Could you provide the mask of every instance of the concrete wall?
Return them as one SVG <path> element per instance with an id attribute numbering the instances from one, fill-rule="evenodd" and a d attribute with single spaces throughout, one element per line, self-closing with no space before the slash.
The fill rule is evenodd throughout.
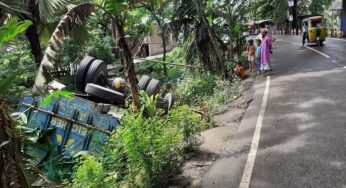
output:
<path id="1" fill-rule="evenodd" d="M 144 39 L 144 43 L 147 43 L 149 46 L 149 55 L 151 56 L 163 53 L 163 49 L 162 40 L 160 33 L 160 30 L 158 26 L 155 26 L 154 30 L 153 30 L 152 34 Z M 171 33 L 170 33 L 168 38 L 166 46 L 167 46 L 167 51 L 170 51 L 173 47 L 173 38 Z"/>

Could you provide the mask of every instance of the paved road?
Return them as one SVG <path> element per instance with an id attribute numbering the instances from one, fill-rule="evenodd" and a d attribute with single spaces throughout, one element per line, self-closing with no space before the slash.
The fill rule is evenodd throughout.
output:
<path id="1" fill-rule="evenodd" d="M 274 72 L 270 79 L 269 93 L 261 129 L 258 147 L 253 168 L 249 171 L 252 177 L 248 187 L 273 188 L 303 188 L 307 187 L 320 188 L 346 188 L 346 73 L 346 41 L 331 39 L 327 41 L 323 47 L 316 47 L 306 48 L 300 45 L 300 38 L 289 36 L 279 37 L 274 46 L 273 65 Z M 250 106 L 236 134 L 225 144 L 229 154 L 215 162 L 203 180 L 203 187 L 239 187 L 247 161 L 262 102 L 266 78 L 260 77 L 255 83 L 254 101 Z"/>

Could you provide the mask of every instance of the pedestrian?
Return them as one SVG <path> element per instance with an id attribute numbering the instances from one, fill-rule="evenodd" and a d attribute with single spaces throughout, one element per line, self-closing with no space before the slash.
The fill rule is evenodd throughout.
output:
<path id="1" fill-rule="evenodd" d="M 308 35 L 308 30 L 307 23 L 304 23 L 303 26 L 302 31 L 303 29 L 303 37 L 302 41 L 303 39 L 302 43 L 304 46 Z"/>
<path id="2" fill-rule="evenodd" d="M 252 39 L 251 38 L 248 42 L 247 50 L 248 60 L 250 72 L 254 71 L 255 67 L 255 53 L 256 49 L 254 44 L 254 40 Z"/>
<path id="3" fill-rule="evenodd" d="M 241 81 L 242 80 L 245 78 L 245 70 L 241 63 L 242 62 L 238 62 L 235 68 L 234 69 L 235 72 Z"/>
<path id="4" fill-rule="evenodd" d="M 255 55 L 256 63 L 256 70 L 258 75 L 262 74 L 261 73 L 261 40 L 259 39 L 255 40 L 257 41 L 257 46 Z"/>
<path id="5" fill-rule="evenodd" d="M 321 30 L 321 25 L 322 24 L 318 23 L 316 28 L 317 36 L 317 40 L 320 40 Z"/>
<path id="6" fill-rule="evenodd" d="M 272 41 L 273 39 L 268 34 L 267 30 L 263 29 L 261 32 L 263 37 L 261 44 L 261 51 L 260 55 L 261 61 L 261 71 L 265 73 L 264 76 L 266 76 L 269 74 L 271 74 L 272 70 L 270 58 L 270 56 L 272 52 Z"/>

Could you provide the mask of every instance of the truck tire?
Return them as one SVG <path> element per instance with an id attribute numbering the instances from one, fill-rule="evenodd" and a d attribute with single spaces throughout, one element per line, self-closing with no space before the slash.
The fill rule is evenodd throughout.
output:
<path id="1" fill-rule="evenodd" d="M 146 90 L 148 85 L 152 79 L 152 78 L 146 75 L 143 75 L 139 81 L 138 84 L 140 90 L 144 90 L 144 91 Z"/>
<path id="2" fill-rule="evenodd" d="M 115 102 L 120 104 L 124 104 L 125 102 L 126 96 L 121 93 L 108 88 L 103 87 L 95 84 L 89 83 L 86 85 L 85 92 L 95 97 L 96 97 L 109 101 Z"/>
<path id="3" fill-rule="evenodd" d="M 158 80 L 154 79 L 152 79 L 146 89 L 146 94 L 147 92 L 148 96 L 152 96 L 157 94 L 158 92 L 159 94 L 160 88 L 160 82 Z"/>
<path id="4" fill-rule="evenodd" d="M 168 102 L 165 98 L 159 97 L 157 103 L 156 107 L 162 109 L 164 109 L 166 112 L 168 108 Z"/>
<path id="5" fill-rule="evenodd" d="M 171 93 L 167 93 L 164 97 L 164 99 L 168 101 L 168 107 L 167 105 L 168 109 L 168 110 L 172 108 L 176 100 L 176 99 L 175 95 Z"/>
<path id="6" fill-rule="evenodd" d="M 86 78 L 85 84 L 91 83 L 103 86 L 106 86 L 108 81 L 107 78 L 107 67 L 106 63 L 101 60 L 96 59 L 91 65 L 87 73 Z"/>
<path id="7" fill-rule="evenodd" d="M 85 91 L 85 87 L 86 85 L 85 81 L 86 79 L 87 73 L 91 64 L 92 64 L 95 59 L 95 58 L 90 56 L 86 56 L 81 62 L 77 70 L 75 80 L 75 85 L 78 91 L 83 92 Z"/>

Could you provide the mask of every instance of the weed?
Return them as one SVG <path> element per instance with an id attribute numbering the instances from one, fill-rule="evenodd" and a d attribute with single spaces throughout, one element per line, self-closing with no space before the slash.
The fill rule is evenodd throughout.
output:
<path id="1" fill-rule="evenodd" d="M 179 165 L 179 160 L 186 155 L 186 151 L 196 143 L 194 137 L 208 123 L 201 121 L 200 116 L 193 112 L 190 107 L 183 105 L 175 108 L 165 117 L 154 115 L 150 118 L 146 118 L 140 113 L 137 115 L 130 111 L 126 115 L 117 131 L 111 135 L 109 141 L 105 146 L 102 153 L 95 158 L 87 158 L 94 160 L 95 165 L 102 164 L 105 173 L 101 173 L 101 168 L 95 172 L 95 169 L 87 168 L 91 161 L 82 162 L 76 173 L 74 182 L 77 187 L 87 185 L 88 181 L 93 181 L 93 185 L 101 185 L 105 187 L 158 187 L 162 186 L 167 182 L 169 175 L 176 170 Z M 87 178 L 90 173 L 100 177 Z"/>

